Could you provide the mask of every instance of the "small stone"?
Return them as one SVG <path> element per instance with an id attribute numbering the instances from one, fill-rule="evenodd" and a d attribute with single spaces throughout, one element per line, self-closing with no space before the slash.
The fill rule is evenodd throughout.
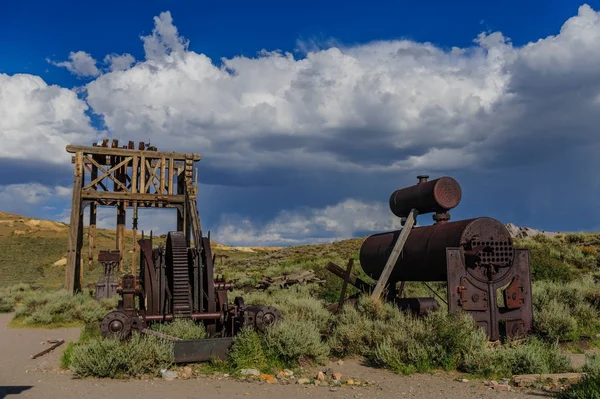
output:
<path id="1" fill-rule="evenodd" d="M 329 376 L 333 374 L 333 372 L 334 372 L 332 368 L 328 368 L 325 372 L 325 375 Z"/>
<path id="2" fill-rule="evenodd" d="M 223 376 L 224 378 L 228 378 L 229 376 L 229 374 L 224 374 Z"/>
<path id="3" fill-rule="evenodd" d="M 338 390 L 340 388 L 336 387 L 331 387 L 330 390 L 332 392 L 334 392 Z"/>
<path id="4" fill-rule="evenodd" d="M 318 380 L 314 380 L 314 384 L 315 386 L 319 386 L 321 383 L 322 382 Z"/>
<path id="5" fill-rule="evenodd" d="M 303 377 L 304 378 L 300 378 L 297 380 L 297 384 L 301 384 L 302 385 L 307 384 L 311 381 L 307 378 Z"/>
<path id="6" fill-rule="evenodd" d="M 349 385 L 354 385 L 354 380 L 352 379 L 348 379 L 347 381 L 346 379 L 346 384 Z"/>
<path id="7" fill-rule="evenodd" d="M 247 375 L 260 376 L 261 374 L 259 370 L 255 369 L 243 369 L 239 372 L 243 375 Z"/>
<path id="8" fill-rule="evenodd" d="M 337 386 L 341 385 L 341 380 L 339 379 L 335 379 L 331 381 L 331 385 Z"/>
<path id="9" fill-rule="evenodd" d="M 512 388 L 508 385 L 499 384 L 492 387 L 492 388 L 499 391 L 510 391 L 511 389 Z"/>
<path id="10" fill-rule="evenodd" d="M 272 375 L 268 374 L 261 374 L 260 376 L 260 380 L 264 381 L 269 384 L 277 384 L 278 382 L 276 378 Z"/>
<path id="11" fill-rule="evenodd" d="M 343 365 L 344 364 L 343 359 L 342 361 L 341 359 L 337 361 L 338 366 L 339 365 Z"/>
<path id="12" fill-rule="evenodd" d="M 462 378 L 464 379 L 459 379 L 460 382 L 465 383 L 470 382 L 468 381 L 470 380 L 466 379 Z"/>
<path id="13" fill-rule="evenodd" d="M 175 371 L 167 370 L 161 370 L 162 378 L 166 380 L 167 381 L 171 381 L 177 378 L 179 374 Z"/>
<path id="14" fill-rule="evenodd" d="M 325 379 L 325 374 L 324 376 L 323 372 L 318 372 L 318 373 L 315 378 L 319 381 L 324 381 Z"/>
<path id="15" fill-rule="evenodd" d="M 337 372 L 333 373 L 333 379 L 336 380 L 341 380 L 342 376 L 342 373 L 340 372 Z"/>
<path id="16" fill-rule="evenodd" d="M 288 369 L 284 369 L 283 371 L 283 375 L 288 378 L 293 376 L 294 375 L 293 371 L 292 371 Z"/>

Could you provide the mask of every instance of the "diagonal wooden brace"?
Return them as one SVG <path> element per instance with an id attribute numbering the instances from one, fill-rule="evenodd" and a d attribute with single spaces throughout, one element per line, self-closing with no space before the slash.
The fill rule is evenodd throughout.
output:
<path id="1" fill-rule="evenodd" d="M 407 217 L 404 225 L 385 266 L 375 287 L 371 295 L 374 298 L 379 298 L 388 282 L 389 278 L 410 233 L 416 221 L 416 216 L 418 215 L 418 211 L 413 208 Z"/>

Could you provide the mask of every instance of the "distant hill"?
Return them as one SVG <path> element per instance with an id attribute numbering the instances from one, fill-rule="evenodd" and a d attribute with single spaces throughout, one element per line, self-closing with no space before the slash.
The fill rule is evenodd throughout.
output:
<path id="1" fill-rule="evenodd" d="M 63 283 L 69 229 L 67 224 L 49 220 L 42 220 L 19 215 L 0 212 L 0 281 L 0 285 L 9 285 L 21 282 L 37 283 L 51 287 L 60 287 Z M 217 255 L 216 266 L 217 272 L 242 283 L 250 285 L 265 276 L 272 276 L 307 269 L 321 270 L 327 262 L 332 261 L 344 266 L 349 258 L 357 259 L 360 246 L 366 237 L 343 240 L 329 244 L 306 245 L 287 247 L 238 247 L 212 242 L 213 253 Z M 506 225 L 512 236 L 518 239 L 524 239 L 541 233 L 549 237 L 555 237 L 558 233 L 542 231 L 509 223 Z M 98 280 L 102 273 L 101 266 L 96 261 L 94 270 L 90 272 L 87 267 L 87 227 L 84 227 L 84 243 L 82 253 L 85 267 L 83 276 L 87 285 Z M 98 229 L 95 259 L 100 249 L 115 249 L 115 230 Z M 130 270 L 132 260 L 133 236 L 131 231 L 126 231 L 126 252 L 124 262 L 124 271 Z M 164 235 L 155 237 L 155 245 L 164 242 Z"/>

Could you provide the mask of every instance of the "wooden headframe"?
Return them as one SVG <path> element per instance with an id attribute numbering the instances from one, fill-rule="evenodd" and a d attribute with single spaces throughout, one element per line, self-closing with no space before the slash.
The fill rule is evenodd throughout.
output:
<path id="1" fill-rule="evenodd" d="M 107 138 L 100 145 L 84 146 L 70 145 L 66 147 L 67 152 L 74 154 L 71 161 L 74 165 L 74 178 L 65 282 L 64 287 L 71 293 L 81 290 L 83 282 L 83 261 L 81 254 L 83 243 L 83 213 L 86 206 L 90 204 L 90 214 L 88 234 L 88 267 L 93 270 L 96 232 L 96 206 L 112 206 L 117 208 L 116 249 L 120 251 L 119 271 L 122 271 L 125 246 L 125 234 L 126 208 L 133 207 L 133 264 L 135 268 L 137 223 L 137 208 L 177 208 L 177 230 L 186 232 L 189 247 L 190 229 L 198 229 L 201 235 L 199 220 L 196 209 L 197 184 L 194 180 L 194 163 L 202 159 L 199 154 L 169 152 L 160 152 L 140 141 L 136 150 L 132 141 L 119 149 L 118 140 L 112 140 L 111 147 Z"/>

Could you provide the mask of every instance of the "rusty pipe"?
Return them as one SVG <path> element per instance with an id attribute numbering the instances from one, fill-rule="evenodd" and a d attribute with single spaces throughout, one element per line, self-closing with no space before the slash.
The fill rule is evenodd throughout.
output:
<path id="1" fill-rule="evenodd" d="M 190 317 L 194 320 L 212 320 L 221 318 L 221 312 L 206 312 L 204 313 L 192 313 Z M 164 315 L 146 315 L 145 318 L 148 321 L 169 321 L 173 320 L 174 316 L 173 314 L 168 314 Z"/>
<path id="2" fill-rule="evenodd" d="M 419 214 L 434 213 L 444 213 L 455 207 L 460 203 L 462 195 L 461 187 L 456 180 L 450 177 L 443 177 L 429 181 L 426 180 L 426 176 L 419 176 L 419 183 L 412 186 L 400 189 L 393 192 L 389 200 L 390 210 L 398 217 L 407 217 L 411 209 L 417 209 Z"/>

